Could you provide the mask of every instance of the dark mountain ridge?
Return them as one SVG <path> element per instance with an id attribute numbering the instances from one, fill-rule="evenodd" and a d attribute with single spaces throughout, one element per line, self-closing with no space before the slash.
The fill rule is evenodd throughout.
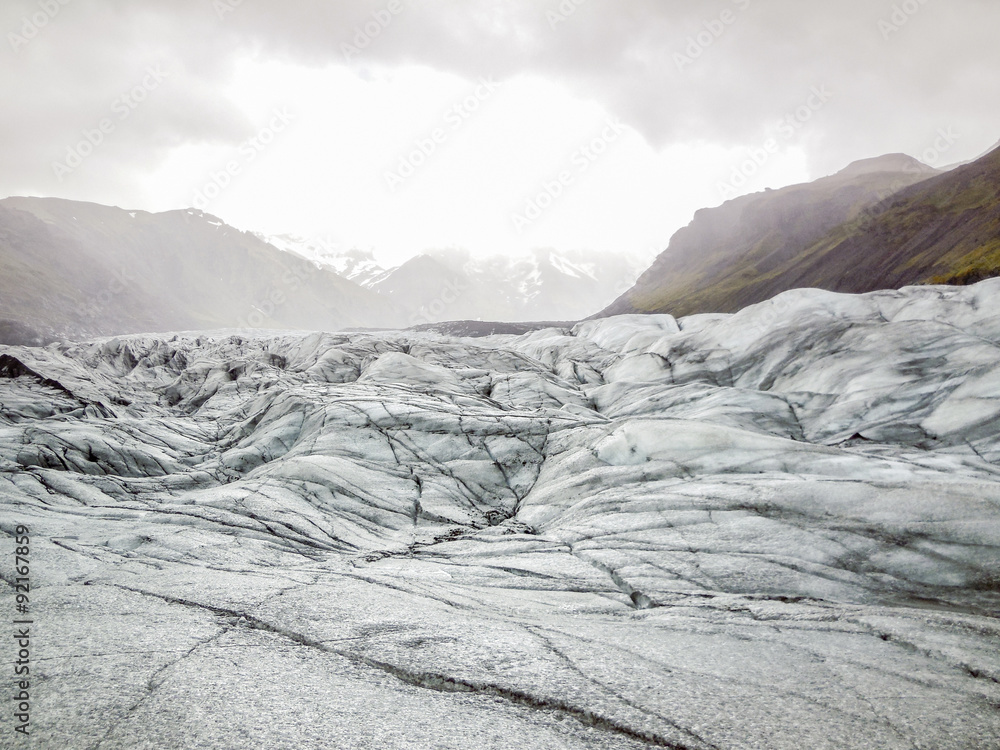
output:
<path id="1" fill-rule="evenodd" d="M 974 162 L 942 174 L 900 153 L 854 163 L 838 173 L 811 183 L 740 197 L 715 208 L 699 211 L 690 225 L 675 234 L 667 249 L 629 291 L 599 315 L 642 312 L 681 315 L 708 312 L 733 312 L 793 288 L 816 287 L 834 291 L 859 293 L 920 283 L 967 283 L 1000 274 L 1000 149 Z"/>

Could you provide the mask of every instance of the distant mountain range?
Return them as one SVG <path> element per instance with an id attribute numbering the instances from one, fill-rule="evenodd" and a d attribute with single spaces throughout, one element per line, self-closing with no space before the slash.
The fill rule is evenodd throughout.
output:
<path id="1" fill-rule="evenodd" d="M 0 344 L 34 344 L 131 333 L 242 328 L 341 330 L 348 328 L 400 328 L 457 319 L 523 321 L 580 319 L 610 301 L 633 283 L 652 258 L 540 250 L 524 258 L 475 258 L 466 252 L 445 249 L 418 256 L 395 268 L 382 268 L 369 252 L 333 250 L 331 243 L 306 241 L 292 236 L 267 237 L 235 229 L 212 215 L 191 209 L 154 214 L 56 198 L 9 198 L 0 202 Z"/>
<path id="2" fill-rule="evenodd" d="M 276 247 L 300 255 L 366 288 L 377 292 L 408 312 L 407 323 L 413 325 L 459 320 L 477 320 L 519 322 L 553 320 L 576 320 L 592 314 L 595 308 L 610 301 L 630 287 L 652 260 L 652 255 L 633 253 L 613 254 L 589 251 L 557 252 L 551 249 L 538 249 L 527 255 L 478 257 L 459 249 L 430 250 L 394 267 L 386 268 L 378 264 L 372 252 L 358 249 L 338 250 L 334 242 L 321 238 L 309 239 L 288 235 L 270 236 L 258 235 Z"/>
<path id="3" fill-rule="evenodd" d="M 283 251 L 296 254 L 319 266 L 323 266 L 344 278 L 362 286 L 367 286 L 386 274 L 386 270 L 375 260 L 373 251 L 355 248 L 348 250 L 342 250 L 334 239 L 326 237 L 307 238 L 292 234 L 270 235 L 254 232 L 257 237 Z"/>
<path id="4" fill-rule="evenodd" d="M 389 300 L 265 243 L 250 233 L 241 232 L 198 210 L 180 210 L 157 214 L 52 198 L 11 198 L 0 201 L 0 342 L 40 343 L 45 341 L 140 332 L 246 327 L 300 329 L 305 328 L 338 329 L 350 326 L 392 326 L 404 316 Z"/>
<path id="5" fill-rule="evenodd" d="M 1000 148 L 972 162 L 941 173 L 901 153 L 857 162 L 836 174 L 810 183 L 736 198 L 716 208 L 699 211 L 690 225 L 675 234 L 668 247 L 629 290 L 599 315 L 669 312 L 679 316 L 705 312 L 734 312 L 793 288 L 816 287 L 833 291 L 859 293 L 923 283 L 963 284 L 1000 274 Z"/>

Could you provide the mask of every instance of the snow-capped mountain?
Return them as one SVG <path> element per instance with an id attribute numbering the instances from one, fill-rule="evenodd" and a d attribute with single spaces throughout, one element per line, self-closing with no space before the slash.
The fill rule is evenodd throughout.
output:
<path id="1" fill-rule="evenodd" d="M 280 250 L 296 254 L 312 262 L 319 267 L 324 267 L 342 277 L 362 286 L 367 286 L 385 274 L 386 270 L 375 260 L 373 251 L 356 248 L 345 249 L 331 236 L 320 236 L 308 238 L 294 234 L 269 235 L 254 233 L 259 238 Z"/>
<path id="2" fill-rule="evenodd" d="M 585 251 L 562 253 L 549 249 L 538 249 L 528 255 L 476 257 L 464 250 L 448 249 L 429 251 L 388 272 L 365 286 L 389 297 L 398 305 L 411 310 L 411 323 L 418 324 L 460 319 L 520 321 L 577 320 L 588 316 L 603 300 L 612 300 L 631 285 L 648 265 L 652 256 L 611 254 Z"/>
<path id="3" fill-rule="evenodd" d="M 330 237 L 306 238 L 291 234 L 273 236 L 257 235 L 279 249 L 294 253 L 355 283 L 389 297 L 409 314 L 411 324 L 433 323 L 455 319 L 522 321 L 557 320 L 568 321 L 587 317 L 629 288 L 653 260 L 655 253 L 613 254 L 583 251 L 557 252 L 551 249 L 538 249 L 529 254 L 518 256 L 498 255 L 478 257 L 466 250 L 451 248 L 430 250 L 417 255 L 400 265 L 387 268 L 379 264 L 371 250 L 345 249 Z"/>

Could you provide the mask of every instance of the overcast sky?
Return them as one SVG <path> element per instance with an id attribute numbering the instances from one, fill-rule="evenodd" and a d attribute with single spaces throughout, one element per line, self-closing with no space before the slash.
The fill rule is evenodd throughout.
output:
<path id="1" fill-rule="evenodd" d="M 56 196 L 155 211 L 195 205 L 243 229 L 331 236 L 345 246 L 373 247 L 383 260 L 398 260 L 430 247 L 461 246 L 476 252 L 515 252 L 542 246 L 648 252 L 660 249 L 697 209 L 739 194 L 815 179 L 860 158 L 902 151 L 939 166 L 975 157 L 1000 139 L 1000 1 L 984 0 L 280 0 L 4 0 L 0 9 L 0 87 L 5 115 L 0 122 L 0 194 Z"/>

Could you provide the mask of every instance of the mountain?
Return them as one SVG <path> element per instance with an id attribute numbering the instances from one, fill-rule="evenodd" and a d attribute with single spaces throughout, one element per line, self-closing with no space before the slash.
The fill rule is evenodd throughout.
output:
<path id="1" fill-rule="evenodd" d="M 330 237 L 306 238 L 295 234 L 267 235 L 255 232 L 257 237 L 281 250 L 296 254 L 318 265 L 323 266 L 340 276 L 362 286 L 366 287 L 386 274 L 386 270 L 375 260 L 373 251 L 354 248 L 347 250 L 341 249 L 336 241 Z"/>
<path id="2" fill-rule="evenodd" d="M 539 248 L 526 255 L 476 257 L 463 250 L 443 250 L 431 251 L 400 266 L 369 286 L 397 301 L 406 300 L 416 312 L 412 319 L 417 323 L 462 320 L 521 322 L 552 320 L 578 320 L 591 313 L 597 300 L 611 301 L 637 278 L 650 259 L 637 254 L 578 251 L 557 252 L 548 248 Z"/>
<path id="3" fill-rule="evenodd" d="M 630 290 L 608 307 L 601 315 L 667 311 L 680 315 L 702 312 L 732 312 L 798 286 L 815 286 L 846 291 L 866 291 L 887 285 L 885 277 L 850 274 L 858 283 L 847 282 L 843 277 L 860 259 L 852 255 L 839 257 L 833 265 L 816 264 L 811 275 L 801 273 L 802 264 L 808 262 L 813 252 L 849 227 L 859 226 L 872 209 L 907 188 L 934 180 L 941 173 L 901 153 L 855 162 L 837 174 L 809 183 L 743 196 L 718 207 L 697 212 L 692 223 L 675 234 L 668 247 Z M 868 252 L 881 252 L 869 247 Z"/>
<path id="4" fill-rule="evenodd" d="M 915 283 L 964 284 L 1000 275 L 1000 148 L 972 163 L 903 190 L 863 214 L 855 221 L 839 227 L 821 241 L 803 251 L 787 268 L 786 282 L 792 286 L 820 286 L 836 291 L 863 292 L 881 288 L 896 288 Z"/>
<path id="5" fill-rule="evenodd" d="M 403 323 L 403 316 L 383 297 L 223 223 L 213 216 L 192 209 L 155 214 L 52 198 L 9 198 L 0 202 L 0 341 L 29 343 L 125 333 L 216 328 L 337 329 L 353 326 L 388 326 Z"/>
<path id="6" fill-rule="evenodd" d="M 626 750 L 819 750 L 964 750 L 1000 748 L 1000 278 L 965 287 L 916 287 L 857 296 L 798 289 L 730 316 L 628 315 L 486 340 L 410 332 L 141 334 L 46 347 L 0 347 L 0 516 L 3 520 L 5 615 L 15 618 L 16 579 L 31 577 L 21 602 L 26 623 L 7 626 L 7 658 L 30 653 L 31 739 L 8 748 L 194 748 Z M 9 722 L 23 699 L 9 671 L 0 684 Z"/>
<path id="7" fill-rule="evenodd" d="M 267 236 L 239 231 L 213 216 L 191 209 L 154 214 L 61 199 L 9 198 L 0 202 L 0 342 L 39 344 L 54 340 L 144 332 L 238 328 L 337 330 L 352 327 L 401 327 L 455 320 L 576 320 L 611 300 L 636 279 L 648 261 L 638 256 L 540 250 L 522 258 L 475 258 L 463 250 L 434 250 L 389 270 L 379 265 L 370 250 L 342 250 L 329 239 L 309 240 L 293 235 Z"/>
<path id="8" fill-rule="evenodd" d="M 386 296 L 396 305 L 406 310 L 409 323 L 419 325 L 457 320 L 523 322 L 543 320 L 578 320 L 592 313 L 594 308 L 612 301 L 633 283 L 651 259 L 644 254 L 577 251 L 558 252 L 543 247 L 521 256 L 499 255 L 479 257 L 460 249 L 435 249 L 420 254 L 395 267 L 384 268 L 376 262 L 371 252 L 357 249 L 339 250 L 333 242 L 324 239 L 308 240 L 292 235 L 260 236 L 278 248 L 297 254 L 367 288 Z"/>

